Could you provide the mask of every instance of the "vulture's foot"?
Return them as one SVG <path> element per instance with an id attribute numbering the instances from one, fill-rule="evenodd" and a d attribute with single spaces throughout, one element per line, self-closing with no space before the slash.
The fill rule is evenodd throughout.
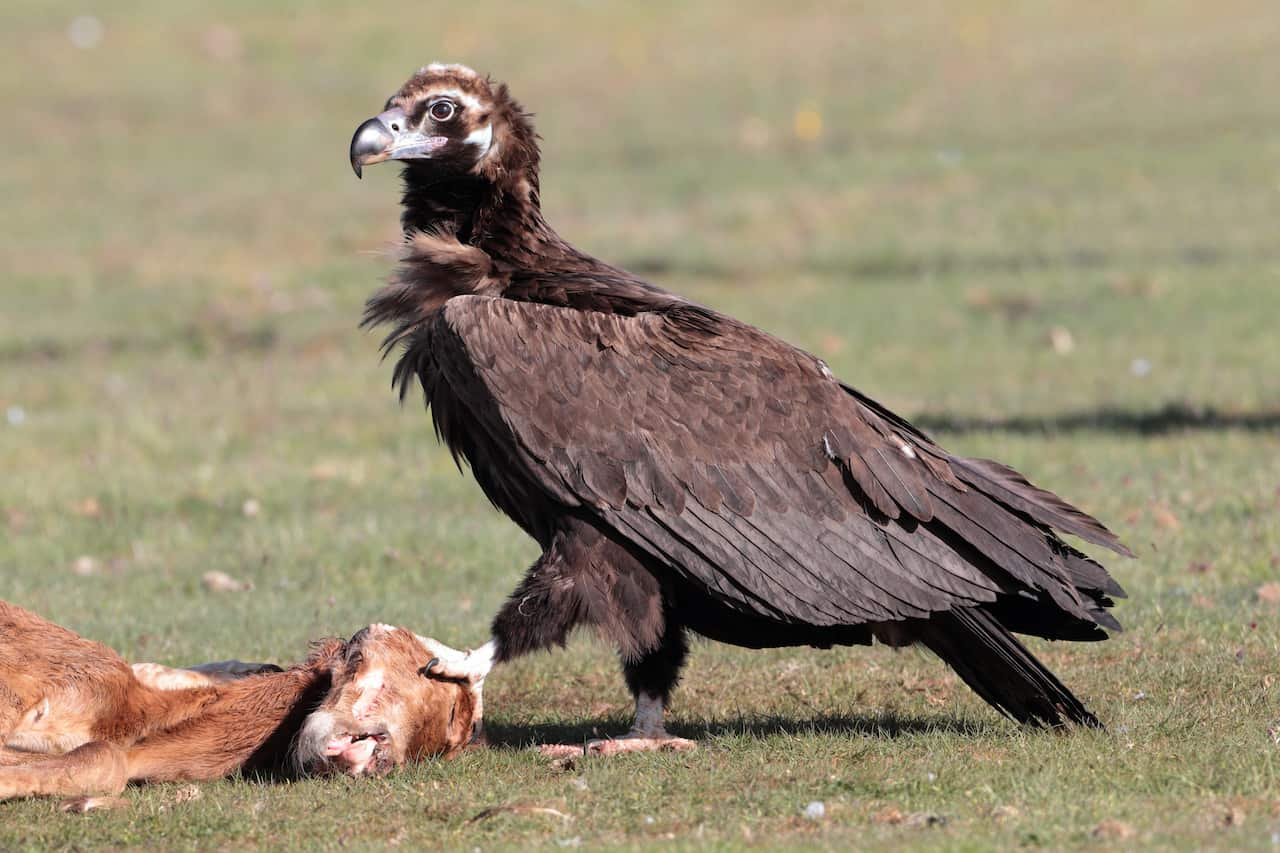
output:
<path id="1" fill-rule="evenodd" d="M 636 718 L 631 730 L 621 737 L 589 740 L 584 746 L 561 744 L 549 744 L 539 747 L 544 756 L 555 758 L 565 758 L 582 755 L 610 756 L 624 753 L 665 751 L 686 752 L 698 748 L 695 741 L 670 735 L 663 726 L 664 704 L 662 698 L 641 694 L 636 697 Z"/>
<path id="2" fill-rule="evenodd" d="M 556 759 L 565 759 L 586 756 L 609 756 L 634 752 L 657 752 L 661 751 L 684 752 L 695 750 L 698 746 L 696 741 L 669 735 L 665 732 L 659 733 L 630 733 L 617 738 L 593 739 L 584 745 L 574 744 L 544 744 L 539 747 L 539 753 L 545 757 Z"/>
<path id="3" fill-rule="evenodd" d="M 656 752 L 660 751 L 683 752 L 695 750 L 698 746 L 694 740 L 672 736 L 662 730 L 658 733 L 648 733 L 632 732 L 618 738 L 590 740 L 586 745 L 585 750 L 586 755 L 608 756 L 633 752 Z"/>

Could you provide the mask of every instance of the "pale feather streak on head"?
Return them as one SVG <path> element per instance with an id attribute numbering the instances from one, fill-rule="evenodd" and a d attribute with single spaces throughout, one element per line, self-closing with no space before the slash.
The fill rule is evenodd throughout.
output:
<path id="1" fill-rule="evenodd" d="M 448 98 L 465 107 L 472 110 L 477 110 L 481 109 L 481 102 L 475 97 L 455 88 L 433 90 L 427 94 L 428 99 L 443 98 Z"/>
<path id="2" fill-rule="evenodd" d="M 483 157 L 489 153 L 493 140 L 493 124 L 489 123 L 471 133 L 463 140 L 465 144 L 476 146 L 478 149 L 477 158 Z"/>

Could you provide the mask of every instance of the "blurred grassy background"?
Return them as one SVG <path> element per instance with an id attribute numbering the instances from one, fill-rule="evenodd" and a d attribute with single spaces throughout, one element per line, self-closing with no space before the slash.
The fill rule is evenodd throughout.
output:
<path id="1" fill-rule="evenodd" d="M 462 61 L 506 81 L 534 113 L 544 140 L 544 207 L 569 240 L 706 303 L 744 317 L 825 357 L 837 374 L 931 429 L 954 450 L 1001 458 L 1097 513 L 1137 548 L 1141 560 L 1113 565 L 1134 598 L 1118 614 L 1132 630 L 1099 648 L 1042 647 L 1049 662 L 1111 725 L 1111 734 L 1056 738 L 1014 732 L 926 655 L 873 650 L 747 652 L 700 644 L 674 714 L 684 733 L 707 740 L 692 758 L 647 756 L 560 773 L 526 751 L 500 748 L 369 784 L 211 785 L 202 801 L 175 807 L 166 788 L 138 792 L 134 812 L 78 822 L 41 803 L 0 808 L 0 846 L 422 843 L 585 843 L 967 845 L 1133 843 L 1271 847 L 1280 829 L 1277 752 L 1280 589 L 1280 481 L 1280 9 L 1271 2 L 700 3 L 406 4 L 143 2 L 99 5 L 17 0 L 0 13 L 0 81 L 8 154 L 0 160 L 0 594 L 137 658 L 179 663 L 227 657 L 290 661 L 315 638 L 389 620 L 463 644 L 475 641 L 536 550 L 451 466 L 417 404 L 396 407 L 373 338 L 355 329 L 363 298 L 391 268 L 386 249 L 398 238 L 395 169 L 372 169 L 357 183 L 345 163 L 349 134 L 422 62 Z M 491 678 L 487 711 L 504 743 L 625 726 L 628 700 L 608 650 L 584 639 L 563 654 L 520 662 Z M 570 825 L 511 815 L 467 826 L 480 807 L 516 800 L 550 804 L 576 816 Z M 213 594 L 200 581 L 212 569 L 254 584 L 250 592 Z M 823 821 L 799 817 L 809 799 L 827 802 Z"/>

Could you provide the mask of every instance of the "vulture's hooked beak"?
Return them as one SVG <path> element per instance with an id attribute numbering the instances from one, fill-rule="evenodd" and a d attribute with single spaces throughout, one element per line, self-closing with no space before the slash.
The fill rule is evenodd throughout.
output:
<path id="1" fill-rule="evenodd" d="M 399 108 L 392 108 L 362 123 L 355 131 L 350 146 L 350 162 L 354 172 L 358 178 L 362 177 L 362 167 L 393 159 L 414 159 L 427 158 L 449 141 L 445 136 L 428 136 L 410 126 L 404 111 Z"/>

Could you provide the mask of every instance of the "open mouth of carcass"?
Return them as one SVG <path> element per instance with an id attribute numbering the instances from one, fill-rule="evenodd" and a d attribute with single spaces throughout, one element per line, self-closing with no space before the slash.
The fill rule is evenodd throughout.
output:
<path id="1" fill-rule="evenodd" d="M 365 732 L 361 733 L 335 735 L 326 744 L 323 755 L 330 767 L 340 772 L 355 776 L 381 772 L 379 757 L 382 749 L 390 741 L 386 732 Z"/>

